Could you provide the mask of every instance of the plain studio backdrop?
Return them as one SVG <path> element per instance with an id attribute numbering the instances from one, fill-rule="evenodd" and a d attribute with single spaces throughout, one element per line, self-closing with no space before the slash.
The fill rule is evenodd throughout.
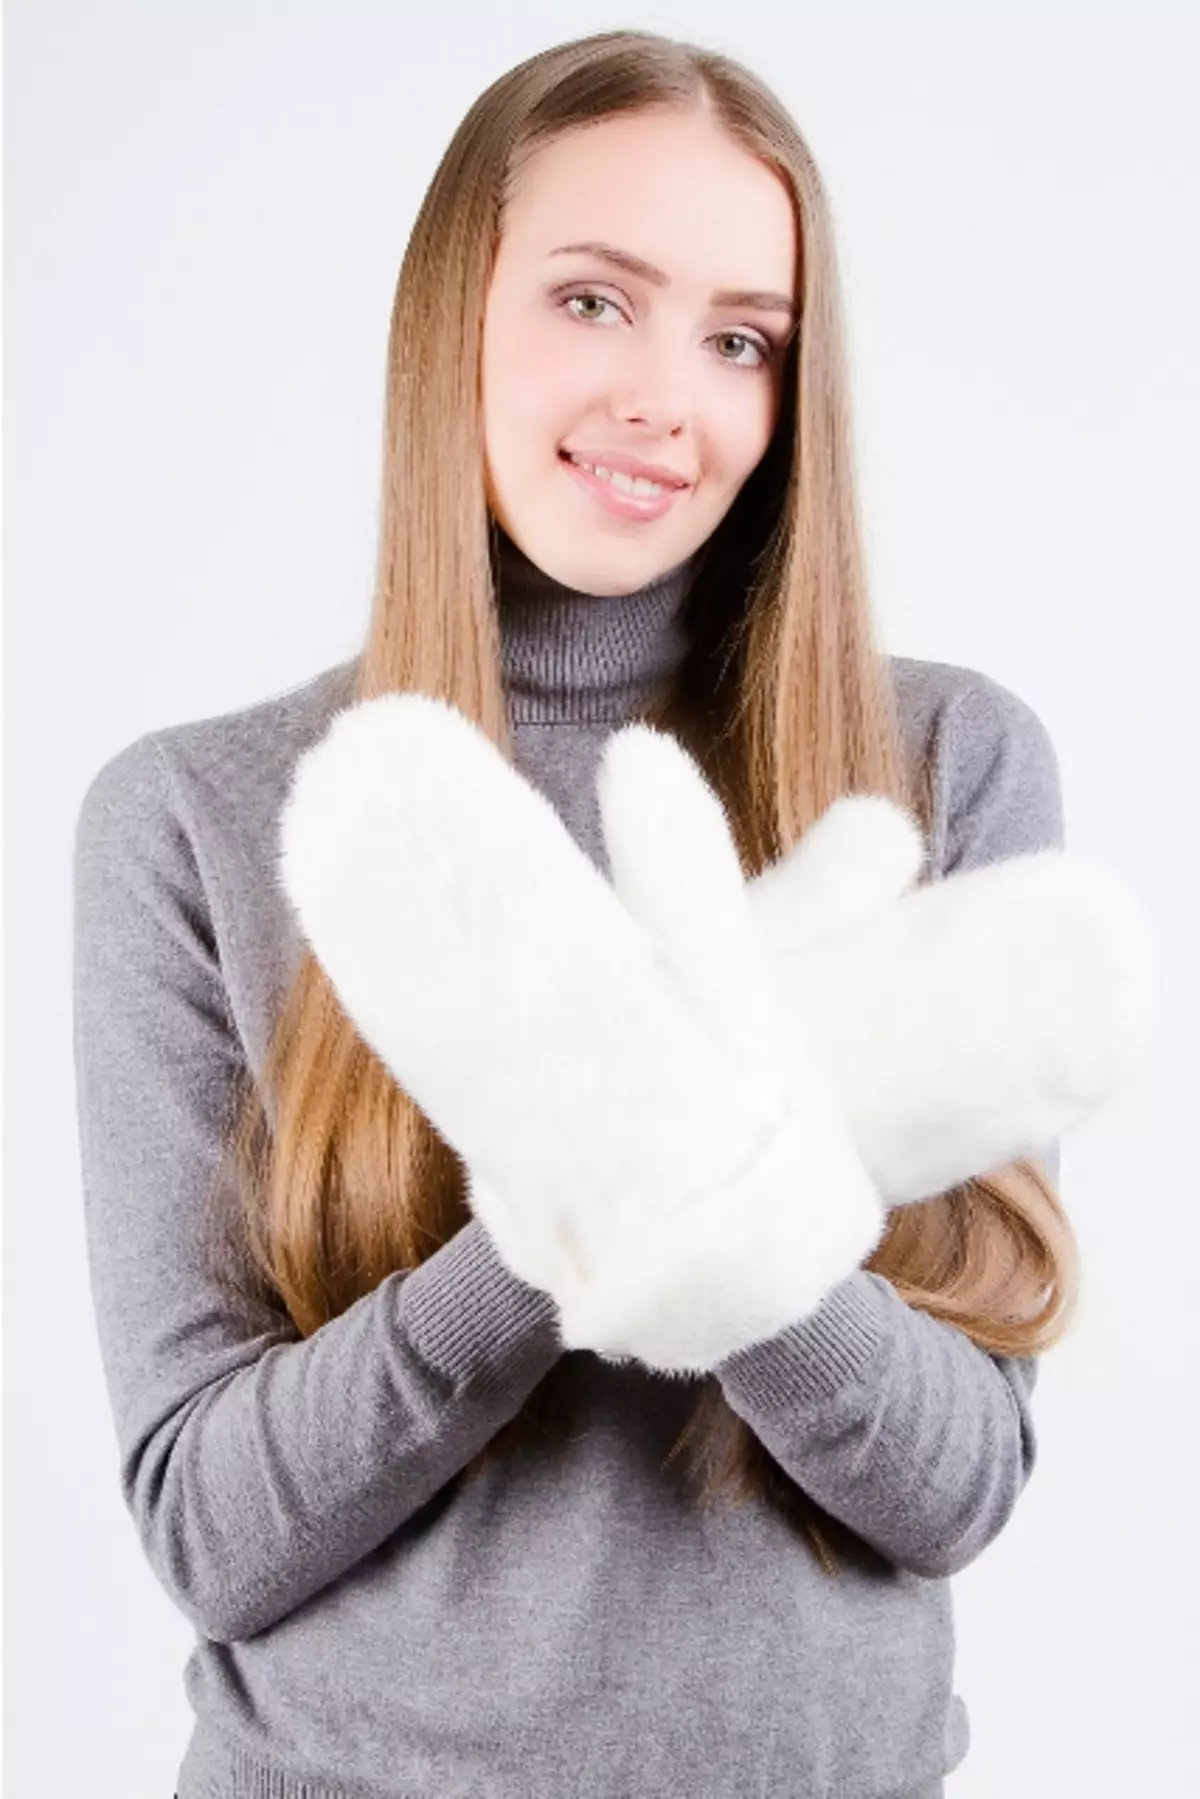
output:
<path id="1" fill-rule="evenodd" d="M 1197 1087 L 1200 1082 L 1195 898 L 1200 300 L 1196 221 L 1200 12 L 1186 4 L 761 0 L 612 8 L 571 2 L 416 9 L 394 1 L 18 0 L 7 7 L 7 350 L 8 992 L 6 1767 L 13 1799 L 168 1799 L 192 1724 L 181 1681 L 192 1631 L 155 1582 L 125 1510 L 89 1300 L 70 1047 L 71 833 L 84 788 L 103 760 L 144 731 L 256 702 L 354 653 L 366 624 L 373 567 L 387 324 L 405 240 L 428 180 L 469 102 L 504 69 L 553 42 L 614 26 L 651 27 L 735 54 L 771 80 L 809 140 L 830 190 L 845 285 L 860 477 L 876 612 L 887 650 L 985 670 L 1039 711 L 1060 753 L 1070 848 L 1105 860 L 1138 893 L 1158 931 L 1167 975 L 1153 1050 L 1137 1080 L 1063 1143 L 1062 1190 L 1082 1244 L 1085 1290 L 1076 1326 L 1043 1364 L 1035 1401 L 1040 1461 L 1008 1527 L 956 1582 L 957 1685 L 971 1712 L 973 1748 L 947 1786 L 954 1799 L 1200 1793 L 1197 1632 Z"/>

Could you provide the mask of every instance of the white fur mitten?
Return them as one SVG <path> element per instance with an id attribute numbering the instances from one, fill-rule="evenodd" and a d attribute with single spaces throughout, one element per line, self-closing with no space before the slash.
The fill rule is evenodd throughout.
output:
<path id="1" fill-rule="evenodd" d="M 818 1066 L 843 1112 L 853 1141 L 886 1207 L 922 1200 L 1017 1158 L 1042 1153 L 1110 1096 L 1135 1068 L 1147 1046 L 1158 989 L 1157 954 L 1147 922 L 1130 893 L 1107 868 L 1051 847 L 915 886 L 926 852 L 918 826 L 905 810 L 880 795 L 851 795 L 836 800 L 787 854 L 749 883 L 751 905 L 767 958 L 783 1063 Z M 669 957 L 681 945 L 678 980 L 703 980 L 704 909 L 681 876 L 674 818 L 685 811 L 689 765 L 675 740 L 640 723 L 613 732 L 604 748 L 596 783 L 614 886 Z"/>
<path id="2" fill-rule="evenodd" d="M 721 806 L 683 750 L 664 734 L 654 745 L 667 804 L 656 894 L 665 910 L 637 918 L 573 840 L 548 800 L 511 767 L 473 723 L 443 701 L 407 692 L 382 696 L 337 713 L 325 737 L 299 760 L 281 819 L 280 874 L 300 925 L 356 1027 L 468 1167 L 471 1204 L 512 1271 L 557 1299 L 563 1344 L 677 1373 L 699 1372 L 806 1315 L 878 1243 L 886 1214 L 827 1081 L 791 1048 L 784 1073 L 760 935 Z"/>
<path id="3" fill-rule="evenodd" d="M 751 902 L 767 953 L 780 1018 L 801 1056 L 814 1055 L 844 1111 L 856 1146 L 888 1207 L 922 1200 L 1018 1158 L 1042 1153 L 1102 1104 L 1135 1071 L 1148 1046 L 1160 985 L 1158 954 L 1148 922 L 1131 893 L 1109 869 L 1056 847 L 1022 854 L 903 891 L 919 872 L 924 852 L 915 822 L 881 796 L 839 798 L 783 859 L 750 882 Z M 641 807 L 648 749 L 629 744 L 622 772 L 629 803 Z"/>

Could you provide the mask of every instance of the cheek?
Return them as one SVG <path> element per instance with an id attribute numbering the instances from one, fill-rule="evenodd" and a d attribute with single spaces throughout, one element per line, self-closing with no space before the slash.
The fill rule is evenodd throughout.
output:
<path id="1" fill-rule="evenodd" d="M 584 396 L 586 373 L 577 350 L 564 341 L 564 331 L 536 315 L 517 319 L 500 316 L 489 322 L 484 341 L 483 401 L 488 415 L 489 434 L 497 438 L 519 435 L 531 450 L 530 434 L 553 432 L 556 440 L 567 433 Z"/>
<path id="2" fill-rule="evenodd" d="M 719 446 L 722 465 L 732 479 L 742 482 L 762 458 L 769 444 L 777 417 L 776 399 L 768 381 L 756 381 L 747 376 L 744 383 L 745 392 L 726 402 L 712 421 L 713 439 Z"/>

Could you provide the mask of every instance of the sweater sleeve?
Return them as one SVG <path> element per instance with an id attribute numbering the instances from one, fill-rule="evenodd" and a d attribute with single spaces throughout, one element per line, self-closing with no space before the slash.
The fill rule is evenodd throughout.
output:
<path id="1" fill-rule="evenodd" d="M 945 1577 L 968 1565 L 995 1538 L 1010 1516 L 1035 1464 L 1036 1442 L 1030 1403 L 1036 1372 L 1035 1359 L 992 1355 L 956 1327 L 906 1304 L 885 1276 L 862 1267 L 832 1288 L 809 1316 L 770 1339 L 729 1356 L 716 1371 L 726 1398 L 789 1476 L 827 1511 L 896 1565 L 926 1577 Z M 938 832 L 946 845 L 943 874 L 1064 842 L 1057 758 L 1042 722 L 1022 700 L 985 676 L 978 676 L 948 709 L 939 741 L 947 798 Z M 1058 1181 L 1057 1145 L 1043 1159 L 1052 1180 Z"/>
<path id="2" fill-rule="evenodd" d="M 233 1642 L 269 1627 L 375 1549 L 462 1468 L 512 1415 L 562 1354 L 552 1299 L 512 1277 L 474 1219 L 416 1270 L 394 1272 L 340 1315 L 303 1339 L 282 1306 L 264 1298 L 213 1203 L 233 1096 L 247 1062 L 231 1013 L 195 850 L 171 802 L 170 772 L 152 735 L 112 757 L 90 783 L 77 818 L 74 852 L 73 1023 L 79 1135 L 89 1275 L 102 1363 L 117 1437 L 122 1492 L 153 1570 L 173 1602 L 207 1638 Z"/>

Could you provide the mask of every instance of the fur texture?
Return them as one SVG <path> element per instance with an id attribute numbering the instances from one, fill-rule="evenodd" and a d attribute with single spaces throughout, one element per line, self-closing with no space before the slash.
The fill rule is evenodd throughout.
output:
<path id="1" fill-rule="evenodd" d="M 954 875 L 806 942 L 787 923 L 782 898 L 792 880 L 802 886 L 804 870 L 780 867 L 770 913 L 761 922 L 780 1012 L 802 1055 L 814 1054 L 845 1111 L 854 1140 L 888 1206 L 921 1200 L 1021 1156 L 1042 1153 L 1101 1105 L 1133 1072 L 1145 1052 L 1158 991 L 1156 958 L 1149 930 L 1131 896 L 1108 870 L 1060 850 L 1046 849 Z M 860 821 L 839 800 L 807 835 L 833 837 L 859 829 Z"/>
<path id="2" fill-rule="evenodd" d="M 1143 1057 L 1158 993 L 1156 952 L 1145 919 L 1125 887 L 1105 868 L 1052 848 L 914 887 L 927 855 L 917 821 L 882 795 L 851 795 L 837 800 L 786 856 L 749 883 L 750 903 L 774 1001 L 770 1014 L 784 1068 L 818 1065 L 846 1117 L 858 1151 L 887 1206 L 923 1200 L 1018 1157 L 1042 1153 L 1117 1090 Z M 615 888 L 662 945 L 684 944 L 696 966 L 711 922 L 700 870 L 686 840 L 692 793 L 703 787 L 712 809 L 720 804 L 675 738 L 637 723 L 615 732 L 605 745 L 597 781 Z M 721 904 L 731 906 L 728 869 Z"/>
<path id="3" fill-rule="evenodd" d="M 1131 981 L 1097 888 L 1060 858 L 1031 858 L 1033 878 L 983 881 L 1011 864 L 905 896 L 922 854 L 912 821 L 884 800 L 839 802 L 783 864 L 746 887 L 718 800 L 674 738 L 637 725 L 613 734 L 600 767 L 599 793 L 614 882 L 605 882 L 549 804 L 453 706 L 420 694 L 391 694 L 344 710 L 297 766 L 281 819 L 280 875 L 300 925 L 358 1029 L 467 1165 L 472 1206 L 513 1272 L 558 1300 L 564 1344 L 677 1372 L 699 1372 L 807 1314 L 879 1241 L 888 1197 L 917 1198 L 949 1182 L 1002 1161 L 1012 1144 L 1054 1136 L 1128 1057 Z M 1069 969 L 1043 1000 L 1055 957 Z"/>

